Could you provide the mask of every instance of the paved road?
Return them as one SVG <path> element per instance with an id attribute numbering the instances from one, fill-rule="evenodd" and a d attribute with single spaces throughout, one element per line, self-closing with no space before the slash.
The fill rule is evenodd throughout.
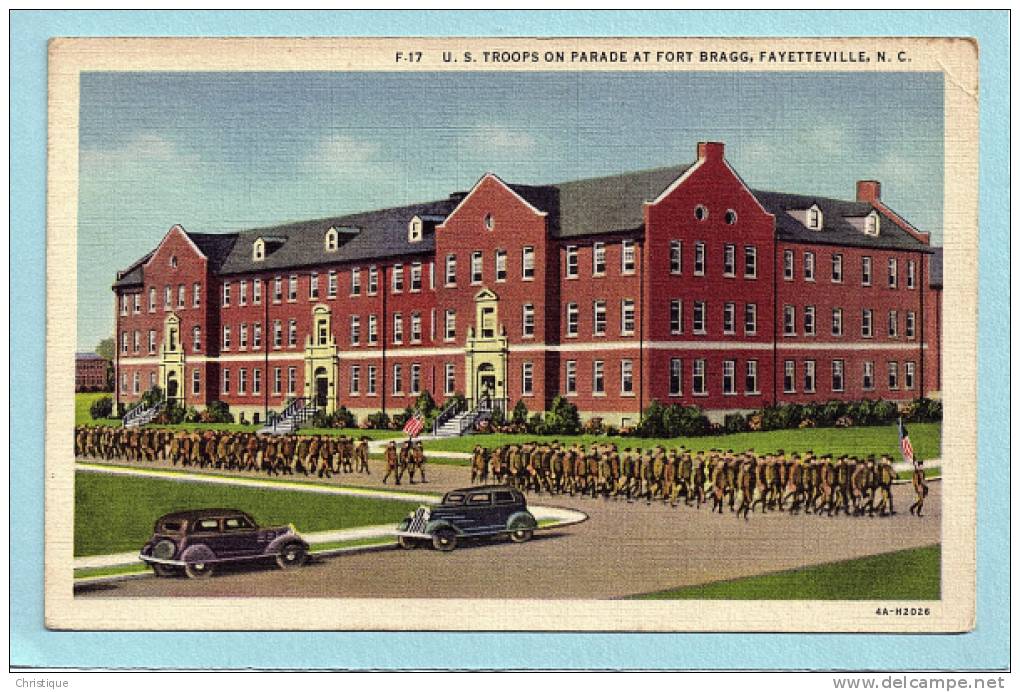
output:
<path id="1" fill-rule="evenodd" d="M 913 496 L 909 485 L 896 485 L 894 492 L 898 515 L 884 518 L 821 517 L 783 513 L 753 514 L 747 522 L 726 511 L 722 515 L 692 508 L 563 497 L 534 496 L 533 503 L 577 508 L 590 516 L 584 523 L 540 533 L 530 543 L 488 542 L 462 547 L 453 552 L 385 550 L 318 559 L 300 570 L 285 572 L 274 568 L 242 567 L 204 581 L 149 578 L 78 587 L 77 596 L 91 598 L 163 596 L 305 596 L 326 597 L 613 598 L 939 543 L 941 518 L 941 483 L 932 483 L 924 518 L 918 519 L 906 512 Z M 464 467 L 431 465 L 429 492 L 466 484 L 468 471 Z M 378 486 L 381 475 L 373 465 L 373 476 L 346 477 L 344 482 Z"/>

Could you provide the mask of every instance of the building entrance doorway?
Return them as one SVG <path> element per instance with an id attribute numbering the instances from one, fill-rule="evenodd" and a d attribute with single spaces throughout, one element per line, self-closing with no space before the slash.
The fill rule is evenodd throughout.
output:
<path id="1" fill-rule="evenodd" d="M 167 374 L 166 397 L 168 401 L 173 402 L 178 399 L 178 395 L 179 385 L 177 380 L 176 373 L 171 371 Z"/>
<path id="2" fill-rule="evenodd" d="M 329 391 L 329 387 L 328 374 L 325 368 L 321 367 L 316 369 L 314 376 L 315 378 L 315 406 L 322 408 L 328 407 Z"/>

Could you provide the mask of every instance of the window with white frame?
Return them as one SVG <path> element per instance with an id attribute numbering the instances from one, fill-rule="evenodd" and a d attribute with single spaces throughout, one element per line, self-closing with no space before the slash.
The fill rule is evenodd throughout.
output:
<path id="1" fill-rule="evenodd" d="M 239 328 L 238 335 L 238 343 L 239 349 L 244 350 L 247 348 L 248 338 L 248 327 L 247 323 L 242 323 Z"/>
<path id="2" fill-rule="evenodd" d="M 757 251 L 755 246 L 748 245 L 744 247 L 744 278 L 757 278 Z"/>
<path id="3" fill-rule="evenodd" d="M 253 348 L 256 349 L 260 348 L 261 344 L 261 323 L 256 321 L 253 325 L 253 337 L 252 335 Z"/>
<path id="4" fill-rule="evenodd" d="M 804 334 L 807 336 L 816 336 L 816 311 L 815 306 L 805 306 L 803 310 L 803 314 Z"/>
<path id="5" fill-rule="evenodd" d="M 789 305 L 784 305 L 783 312 L 784 336 L 796 336 L 796 313 L 795 306 Z"/>
<path id="6" fill-rule="evenodd" d="M 372 314 L 368 316 L 368 344 L 376 344 L 378 341 L 378 323 L 376 314 Z"/>
<path id="7" fill-rule="evenodd" d="M 759 394 L 758 385 L 758 360 L 747 360 L 745 368 L 745 394 Z"/>
<path id="8" fill-rule="evenodd" d="M 784 366 L 783 389 L 784 393 L 795 393 L 796 389 L 796 365 L 794 360 L 784 360 Z"/>
<path id="9" fill-rule="evenodd" d="M 252 286 L 253 302 L 256 306 L 261 304 L 262 288 L 262 281 L 259 279 L 252 279 Z"/>
<path id="10" fill-rule="evenodd" d="M 156 311 L 157 299 L 157 291 L 155 287 L 150 287 L 149 292 L 148 308 L 148 312 L 152 313 Z"/>
<path id="11" fill-rule="evenodd" d="M 914 390 L 914 385 L 916 364 L 911 361 L 904 362 L 904 388 L 907 390 Z"/>
<path id="12" fill-rule="evenodd" d="M 222 394 L 229 394 L 231 390 L 231 372 L 229 368 L 225 368 L 222 371 L 221 379 L 222 377 Z"/>
<path id="13" fill-rule="evenodd" d="M 497 249 L 495 252 L 495 278 L 497 282 L 505 282 L 507 278 L 507 251 L 502 249 Z"/>
<path id="14" fill-rule="evenodd" d="M 197 353 L 201 351 L 201 330 L 200 326 L 195 326 L 192 331 L 193 343 L 193 351 Z"/>
<path id="15" fill-rule="evenodd" d="M 402 380 L 403 372 L 402 365 L 398 363 L 392 365 L 392 394 L 401 394 L 403 391 L 403 378 Z"/>
<path id="16" fill-rule="evenodd" d="M 534 372 L 534 365 L 531 361 L 522 363 L 522 377 L 521 394 L 525 396 L 531 395 L 533 394 Z"/>
<path id="17" fill-rule="evenodd" d="M 679 358 L 670 358 L 669 383 L 669 395 L 676 397 L 681 396 L 682 392 L 682 360 Z"/>
<path id="18" fill-rule="evenodd" d="M 315 300 L 319 298 L 319 276 L 317 272 L 313 272 L 310 274 L 309 285 L 309 300 Z"/>
<path id="19" fill-rule="evenodd" d="M 603 336 L 606 332 L 606 301 L 594 301 L 593 306 L 593 334 L 597 336 Z"/>
<path id="20" fill-rule="evenodd" d="M 873 313 L 872 309 L 862 309 L 861 334 L 862 338 L 871 338 L 873 335 Z"/>
<path id="21" fill-rule="evenodd" d="M 287 298 L 288 302 L 296 302 L 298 291 L 298 275 L 289 275 L 288 280 L 288 296 Z"/>
<path id="22" fill-rule="evenodd" d="M 229 307 L 231 303 L 231 283 L 228 281 L 224 281 L 222 288 L 222 299 L 223 307 Z"/>
<path id="23" fill-rule="evenodd" d="M 873 212 L 865 218 L 865 223 L 864 234 L 871 236 L 879 236 L 879 219 L 876 213 Z"/>
<path id="24" fill-rule="evenodd" d="M 813 360 L 806 360 L 804 363 L 804 393 L 815 393 L 816 371 L 816 362 Z"/>
<path id="25" fill-rule="evenodd" d="M 261 390 L 261 369 L 255 367 L 252 371 L 252 394 L 256 395 L 260 394 Z"/>
<path id="26" fill-rule="evenodd" d="M 843 279 L 843 258 L 842 254 L 837 253 L 832 255 L 832 270 L 831 279 L 832 283 L 842 283 Z"/>
<path id="27" fill-rule="evenodd" d="M 915 260 L 908 260 L 906 266 L 907 270 L 906 275 L 906 285 L 907 289 L 914 289 L 916 284 L 916 278 L 915 274 L 916 270 Z"/>
<path id="28" fill-rule="evenodd" d="M 156 330 L 149 330 L 148 335 L 148 351 L 151 355 L 156 353 Z"/>
<path id="29" fill-rule="evenodd" d="M 524 304 L 522 308 L 522 336 L 526 338 L 530 338 L 534 337 L 535 331 L 535 309 L 533 304 Z"/>
<path id="30" fill-rule="evenodd" d="M 621 273 L 626 275 L 634 273 L 636 268 L 636 259 L 635 242 L 632 240 L 624 240 L 621 244 Z"/>
<path id="31" fill-rule="evenodd" d="M 133 293 L 133 314 L 140 314 L 141 310 L 140 302 L 141 302 L 141 293 Z"/>
<path id="32" fill-rule="evenodd" d="M 705 359 L 694 359 L 692 369 L 692 393 L 696 396 L 702 396 L 707 395 Z"/>
<path id="33" fill-rule="evenodd" d="M 735 360 L 724 360 L 722 364 L 722 387 L 724 395 L 733 395 L 736 393 L 735 382 Z"/>
<path id="34" fill-rule="evenodd" d="M 576 371 L 576 361 L 572 360 L 565 361 L 565 393 L 568 395 L 575 395 L 577 390 Z"/>
<path id="35" fill-rule="evenodd" d="M 757 331 L 757 306 L 754 302 L 745 304 L 744 319 L 744 329 L 745 335 L 755 335 Z"/>
<path id="36" fill-rule="evenodd" d="M 335 299 L 338 292 L 338 281 L 337 272 L 334 270 L 329 270 L 327 278 L 327 299 Z M 358 284 L 359 288 L 358 289 L 360 292 L 360 284 Z M 353 292 L 353 284 L 352 286 L 352 294 Z"/>
<path id="37" fill-rule="evenodd" d="M 783 275 L 785 280 L 793 280 L 795 270 L 794 263 L 794 252 L 791 250 L 785 250 L 783 257 Z"/>
<path id="38" fill-rule="evenodd" d="M 444 384 L 444 394 L 449 395 L 454 394 L 456 381 L 455 378 L 455 363 L 445 363 Z"/>
<path id="39" fill-rule="evenodd" d="M 621 302 L 621 335 L 630 335 L 634 333 L 636 320 L 635 315 L 635 301 L 632 299 L 623 299 Z"/>
<path id="40" fill-rule="evenodd" d="M 282 368 L 276 366 L 273 370 L 273 382 L 272 393 L 275 395 L 280 395 L 282 392 Z"/>
<path id="41" fill-rule="evenodd" d="M 915 313 L 912 311 L 908 311 L 906 315 L 905 334 L 906 338 L 911 339 L 915 338 Z"/>
<path id="42" fill-rule="evenodd" d="M 121 294 L 120 299 L 120 315 L 125 317 L 128 313 L 128 309 L 129 299 L 127 294 Z M 154 290 L 153 288 L 149 291 Z"/>
<path id="43" fill-rule="evenodd" d="M 186 289 L 183 283 L 178 285 L 177 306 L 179 308 L 184 308 L 186 301 Z"/>
<path id="44" fill-rule="evenodd" d="M 578 335 L 579 323 L 579 309 L 577 303 L 568 303 L 566 307 L 566 336 L 571 337 L 575 337 Z"/>
<path id="45" fill-rule="evenodd" d="M 888 321 L 887 330 L 889 338 L 896 338 L 898 335 L 898 313 L 895 309 L 888 312 Z"/>
<path id="46" fill-rule="evenodd" d="M 723 334 L 735 334 L 735 303 L 728 302 L 723 305 Z"/>
<path id="47" fill-rule="evenodd" d="M 869 256 L 863 256 L 861 263 L 861 286 L 872 286 L 872 258 Z"/>
<path id="48" fill-rule="evenodd" d="M 292 348 L 297 346 L 297 321 L 293 319 L 289 321 L 288 328 L 288 346 Z"/>
<path id="49" fill-rule="evenodd" d="M 297 371 L 296 367 L 290 366 L 292 367 L 288 367 L 287 376 L 287 394 L 292 395 L 296 394 Z"/>
<path id="50" fill-rule="evenodd" d="M 535 253 L 534 248 L 530 246 L 522 247 L 522 280 L 532 280 L 535 274 L 534 267 Z"/>
<path id="51" fill-rule="evenodd" d="M 482 283 L 483 277 L 483 253 L 480 251 L 476 251 L 472 253 L 471 260 L 471 284 L 476 285 Z"/>
<path id="52" fill-rule="evenodd" d="M 133 394 L 140 394 L 140 373 L 136 371 L 133 376 Z"/>
<path id="53" fill-rule="evenodd" d="M 238 372 L 238 389 L 237 391 L 238 395 L 247 395 L 247 369 L 241 368 Z"/>
<path id="54" fill-rule="evenodd" d="M 133 349 L 134 353 L 140 353 L 140 333 L 137 329 L 133 333 Z"/>
<path id="55" fill-rule="evenodd" d="M 705 267 L 705 243 L 700 241 L 695 243 L 694 263 L 694 267 L 693 271 L 695 276 L 703 276 Z"/>
<path id="56" fill-rule="evenodd" d="M 324 238 L 324 247 L 326 252 L 335 252 L 338 248 L 338 232 L 336 228 L 330 227 L 326 232 Z"/>
<path id="57" fill-rule="evenodd" d="M 807 214 L 808 228 L 818 230 L 822 228 L 822 216 L 820 211 L 817 207 L 813 207 L 809 209 Z"/>
<path id="58" fill-rule="evenodd" d="M 695 301 L 693 304 L 692 329 L 695 334 L 706 334 L 706 305 L 704 301 Z"/>
<path id="59" fill-rule="evenodd" d="M 168 311 L 172 309 L 173 305 L 172 300 L 172 289 L 170 285 L 166 285 L 164 292 L 164 310 Z"/>
<path id="60" fill-rule="evenodd" d="M 604 242 L 594 242 L 592 252 L 592 276 L 603 276 L 606 272 L 606 247 Z"/>
<path id="61" fill-rule="evenodd" d="M 683 334 L 682 305 L 682 300 L 678 299 L 673 299 L 670 303 L 670 330 L 671 334 Z"/>
<path id="62" fill-rule="evenodd" d="M 605 394 L 605 384 L 604 361 L 598 360 L 593 361 L 592 382 L 592 394 L 597 395 Z"/>
<path id="63" fill-rule="evenodd" d="M 832 392 L 840 392 L 844 390 L 844 361 L 840 359 L 832 361 L 831 365 L 832 385 Z"/>
<path id="64" fill-rule="evenodd" d="M 805 281 L 815 281 L 815 256 L 814 252 L 804 252 L 802 257 L 803 277 Z"/>
<path id="65" fill-rule="evenodd" d="M 230 325 L 223 325 L 222 330 L 222 350 L 229 350 L 231 346 L 231 329 Z"/>
<path id="66" fill-rule="evenodd" d="M 682 273 L 682 240 L 670 240 L 670 273 L 678 275 Z"/>
<path id="67" fill-rule="evenodd" d="M 841 308 L 833 308 L 832 313 L 832 317 L 831 334 L 834 336 L 843 336 L 843 312 Z"/>
<path id="68" fill-rule="evenodd" d="M 731 244 L 725 244 L 723 255 L 724 260 L 723 265 L 723 275 L 729 277 L 735 276 L 735 245 Z"/>
<path id="69" fill-rule="evenodd" d="M 360 345 L 360 315 L 350 315 L 350 343 L 352 346 L 356 346 Z"/>
<path id="70" fill-rule="evenodd" d="M 357 365 L 352 365 L 350 369 L 349 386 L 349 393 L 352 395 L 359 395 L 361 386 L 361 366 Z"/>
<path id="71" fill-rule="evenodd" d="M 360 267 L 355 267 L 351 269 L 351 285 L 350 294 L 353 296 L 357 296 L 361 295 L 361 290 L 362 286 L 361 279 L 361 271 Z"/>
<path id="72" fill-rule="evenodd" d="M 622 395 L 630 395 L 634 393 L 633 372 L 633 361 L 629 359 L 625 359 L 621 361 L 621 380 L 620 391 Z"/>
<path id="73" fill-rule="evenodd" d="M 273 327 L 273 345 L 276 350 L 282 347 L 282 325 L 280 320 L 274 320 Z"/>
<path id="74" fill-rule="evenodd" d="M 399 344 L 403 342 L 403 319 L 401 313 L 394 313 L 392 317 L 392 342 L 395 344 Z"/>
<path id="75" fill-rule="evenodd" d="M 366 394 L 373 396 L 377 393 L 377 367 L 373 365 L 368 365 L 367 368 Z"/>
<path id="76" fill-rule="evenodd" d="M 446 256 L 445 263 L 445 285 L 448 287 L 456 287 L 456 255 L 451 253 Z"/>
<path id="77" fill-rule="evenodd" d="M 409 393 L 415 395 L 420 394 L 421 380 L 421 365 L 417 363 L 412 363 L 410 370 Z"/>
<path id="78" fill-rule="evenodd" d="M 867 391 L 874 390 L 874 363 L 871 361 L 866 361 L 863 363 L 862 378 L 862 388 Z"/>
<path id="79" fill-rule="evenodd" d="M 898 363 L 894 361 L 890 361 L 887 365 L 888 369 L 888 388 L 891 390 L 895 390 L 899 388 L 898 371 Z"/>
<path id="80" fill-rule="evenodd" d="M 368 272 L 368 280 L 367 293 L 370 295 L 376 295 L 378 291 L 379 272 L 377 266 L 370 266 Z"/>
<path id="81" fill-rule="evenodd" d="M 396 294 L 402 293 L 404 281 L 404 269 L 403 264 L 393 264 L 391 271 L 391 293 Z"/>
<path id="82" fill-rule="evenodd" d="M 274 277 L 273 290 L 273 303 L 280 303 L 282 300 L 282 278 L 283 277 L 279 276 Z"/>
<path id="83" fill-rule="evenodd" d="M 894 289 L 897 287 L 898 281 L 897 272 L 898 274 L 898 263 L 896 257 L 888 258 L 888 287 Z"/>
<path id="84" fill-rule="evenodd" d="M 447 309 L 445 313 L 444 332 L 444 339 L 447 341 L 453 341 L 456 337 L 456 311 L 452 309 Z"/>
<path id="85" fill-rule="evenodd" d="M 565 276 L 568 278 L 577 278 L 579 274 L 579 254 L 578 247 L 574 245 L 570 245 L 565 248 Z"/>
<path id="86" fill-rule="evenodd" d="M 420 343 L 422 339 L 422 320 L 420 312 L 414 312 L 411 314 L 410 325 L 410 343 Z"/>

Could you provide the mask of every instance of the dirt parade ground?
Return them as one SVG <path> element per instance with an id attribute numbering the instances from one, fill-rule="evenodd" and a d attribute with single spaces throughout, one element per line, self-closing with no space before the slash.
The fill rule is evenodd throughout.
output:
<path id="1" fill-rule="evenodd" d="M 286 571 L 256 565 L 227 570 L 208 580 L 145 577 L 78 585 L 75 595 L 90 598 L 132 597 L 293 596 L 362 598 L 385 597 L 608 599 L 749 576 L 934 544 L 940 541 L 941 509 L 941 482 L 933 482 L 921 520 L 907 512 L 914 495 L 908 484 L 894 486 L 896 515 L 885 517 L 829 517 L 782 512 L 754 513 L 745 522 L 726 509 L 720 514 L 692 507 L 576 497 L 529 494 L 529 504 L 578 509 L 589 517 L 582 523 L 538 532 L 531 541 L 517 545 L 504 540 L 470 542 L 447 554 L 428 549 L 402 550 L 397 547 L 314 558 L 302 569 Z M 470 471 L 466 466 L 428 464 L 428 484 L 402 485 L 401 489 L 438 493 L 468 484 Z M 349 474 L 338 480 L 346 486 L 394 489 L 381 483 L 384 462 L 372 460 L 371 475 Z M 169 463 L 137 463 L 138 468 L 170 468 Z"/>

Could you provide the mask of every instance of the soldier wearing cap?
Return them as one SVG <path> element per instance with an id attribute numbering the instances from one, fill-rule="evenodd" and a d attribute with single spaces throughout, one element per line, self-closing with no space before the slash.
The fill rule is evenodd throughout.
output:
<path id="1" fill-rule="evenodd" d="M 396 448 L 395 441 L 390 440 L 385 449 L 386 473 L 383 478 L 383 484 L 386 484 L 391 475 L 395 477 L 396 485 L 400 485 L 400 478 L 397 472 L 398 456 L 398 452 Z"/>
<path id="2" fill-rule="evenodd" d="M 922 517 L 922 511 L 925 499 L 928 493 L 928 485 L 924 474 L 923 461 L 918 458 L 915 462 L 911 480 L 915 495 L 915 501 L 910 507 L 910 513 L 918 517 Z"/>

